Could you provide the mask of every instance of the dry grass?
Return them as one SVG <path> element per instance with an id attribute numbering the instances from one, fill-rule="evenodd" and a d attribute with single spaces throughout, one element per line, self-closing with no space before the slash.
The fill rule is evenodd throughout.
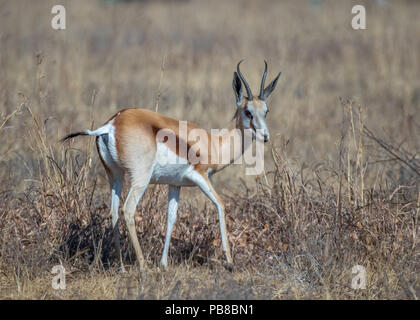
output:
<path id="1" fill-rule="evenodd" d="M 368 5 L 367 31 L 355 31 L 350 28 L 351 4 L 342 2 L 274 1 L 250 2 L 185 1 L 165 2 L 131 1 L 112 5 L 99 1 L 69 1 L 64 3 L 67 10 L 67 31 L 53 31 L 50 27 L 52 1 L 3 1 L 0 10 L 0 140 L 0 298 L 13 299 L 214 299 L 416 299 L 420 296 L 418 235 L 419 231 L 420 130 L 420 81 L 418 4 L 413 1 L 393 2 L 385 6 Z M 215 209 L 197 190 L 182 189 L 179 214 L 170 249 L 170 270 L 162 273 L 157 267 L 164 241 L 167 189 L 159 186 L 151 186 L 138 208 L 137 226 L 139 238 L 150 265 L 145 274 L 139 275 L 134 264 L 134 253 L 129 243 L 125 227 L 121 225 L 124 259 L 130 270 L 125 276 L 118 273 L 112 240 L 108 186 L 91 139 L 81 139 L 71 145 L 61 146 L 56 141 L 73 129 L 96 127 L 121 107 L 143 106 L 180 119 L 188 119 L 208 129 L 225 127 L 235 107 L 231 84 L 235 64 L 243 57 L 248 58 L 243 70 L 255 89 L 261 76 L 263 58 L 269 62 L 270 79 L 279 69 L 284 72 L 270 101 L 269 124 L 273 140 L 266 148 L 265 174 L 260 177 L 244 177 L 244 166 L 232 166 L 214 179 L 226 203 L 230 238 L 236 269 L 234 273 L 225 271 Z M 67 269 L 67 289 L 61 292 L 51 289 L 51 267 L 61 262 Z M 351 268 L 357 264 L 365 266 L 367 271 L 367 290 L 351 290 Z"/>

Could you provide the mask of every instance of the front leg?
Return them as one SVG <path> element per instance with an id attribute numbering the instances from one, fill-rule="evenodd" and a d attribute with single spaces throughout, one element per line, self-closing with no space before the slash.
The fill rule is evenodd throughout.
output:
<path id="1" fill-rule="evenodd" d="M 221 235 L 222 244 L 226 257 L 228 264 L 228 269 L 233 270 L 233 260 L 231 256 L 230 249 L 228 241 L 226 224 L 225 219 L 225 207 L 223 202 L 219 196 L 214 189 L 207 175 L 201 173 L 194 170 L 188 175 L 188 179 L 197 185 L 203 192 L 216 206 L 218 211 L 218 215 Z"/>
<path id="2" fill-rule="evenodd" d="M 168 208 L 167 227 L 165 241 L 164 248 L 161 260 L 161 264 L 164 269 L 168 268 L 167 267 L 167 259 L 170 242 L 174 223 L 176 222 L 178 205 L 180 191 L 180 187 L 178 186 L 169 185 L 168 198 Z"/>

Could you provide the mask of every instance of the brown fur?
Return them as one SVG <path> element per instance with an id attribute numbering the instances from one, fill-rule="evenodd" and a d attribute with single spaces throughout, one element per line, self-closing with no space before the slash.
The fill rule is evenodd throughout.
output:
<path id="1" fill-rule="evenodd" d="M 255 109 L 259 109 L 263 108 L 263 103 L 259 98 L 254 96 L 252 102 L 253 105 Z"/>
<path id="2" fill-rule="evenodd" d="M 189 138 L 186 142 L 187 148 L 187 154 L 180 148 L 180 144 L 185 142 L 180 137 L 179 121 L 162 115 L 146 109 L 124 109 L 109 119 L 114 121 L 116 145 L 118 157 L 123 167 L 127 168 L 128 164 L 129 150 L 135 146 L 140 142 L 143 147 L 145 146 L 151 150 L 156 151 L 156 135 L 161 130 L 169 130 L 175 134 L 176 145 L 174 146 L 168 143 L 168 147 L 180 157 L 188 160 L 188 154 L 192 148 L 197 150 L 196 154 L 199 158 L 208 159 L 208 164 L 201 161 L 193 166 L 199 173 L 204 174 L 209 168 L 214 171 L 218 169 L 218 164 L 212 164 L 211 161 L 212 152 L 216 152 L 216 146 L 213 144 L 221 143 L 221 137 L 207 133 L 208 145 L 203 145 L 204 141 L 197 144 L 197 141 Z M 193 123 L 187 122 L 187 138 L 193 129 L 202 129 Z M 220 155 L 213 155 L 218 159 Z"/>

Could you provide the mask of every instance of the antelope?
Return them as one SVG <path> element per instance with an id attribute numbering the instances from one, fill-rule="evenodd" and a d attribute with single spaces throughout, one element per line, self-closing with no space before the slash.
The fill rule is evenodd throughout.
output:
<path id="1" fill-rule="evenodd" d="M 167 260 L 172 231 L 176 218 L 181 187 L 198 187 L 213 202 L 217 209 L 223 250 L 226 256 L 228 269 L 233 269 L 233 262 L 228 241 L 225 217 L 225 208 L 224 203 L 211 184 L 210 177 L 242 156 L 244 150 L 252 146 L 252 140 L 267 142 L 270 138 L 266 122 L 268 110 L 266 100 L 275 88 L 281 72 L 274 79 L 266 88 L 265 81 L 267 74 L 267 61 L 265 67 L 261 82 L 259 95 L 255 97 L 240 70 L 241 60 L 237 65 L 232 84 L 236 100 L 236 107 L 231 126 L 223 133 L 218 135 L 205 132 L 210 142 L 198 144 L 200 156 L 206 155 L 216 159 L 210 163 L 198 159 L 195 163 L 191 162 L 185 152 L 181 152 L 180 144 L 185 144 L 188 151 L 195 150 L 198 146 L 189 138 L 183 138 L 179 121 L 146 109 L 136 108 L 123 109 L 110 118 L 104 125 L 93 131 L 89 130 L 71 133 L 60 140 L 64 142 L 78 136 L 95 136 L 98 154 L 107 174 L 111 191 L 111 208 L 113 236 L 122 271 L 124 270 L 120 246 L 120 238 L 118 224 L 118 212 L 125 173 L 128 173 L 130 188 L 123 207 L 123 214 L 141 271 L 146 263 L 136 233 L 134 218 L 137 204 L 142 197 L 149 184 L 165 184 L 169 185 L 167 225 L 163 253 L 160 263 L 163 268 L 167 269 Z M 160 132 L 170 132 L 177 143 L 168 145 L 158 139 Z M 231 150 L 230 139 L 225 139 L 227 134 L 241 140 L 241 147 Z M 218 150 L 229 150 L 229 161 L 222 163 Z M 163 164 L 157 160 L 171 156 L 181 161 L 175 163 Z M 249 130 L 253 133 L 251 143 L 244 143 L 244 130 Z M 187 121 L 186 128 L 188 133 L 196 129 L 205 130 Z M 246 90 L 247 96 L 243 95 L 242 82 Z"/>

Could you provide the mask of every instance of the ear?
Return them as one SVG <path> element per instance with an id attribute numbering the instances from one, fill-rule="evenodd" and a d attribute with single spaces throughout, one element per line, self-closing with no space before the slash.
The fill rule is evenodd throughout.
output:
<path id="1" fill-rule="evenodd" d="M 243 99 L 242 84 L 237 72 L 234 72 L 232 84 L 233 88 L 236 98 L 236 103 L 238 107 L 242 104 Z"/>
<path id="2" fill-rule="evenodd" d="M 266 100 L 268 97 L 272 92 L 275 88 L 278 80 L 281 74 L 281 71 L 277 76 L 264 90 L 263 96 L 263 100 Z"/>

